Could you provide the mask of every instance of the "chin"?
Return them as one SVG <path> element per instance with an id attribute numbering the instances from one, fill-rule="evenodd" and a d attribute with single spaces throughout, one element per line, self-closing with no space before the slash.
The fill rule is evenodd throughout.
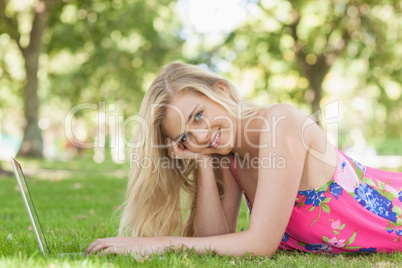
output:
<path id="1" fill-rule="evenodd" d="M 233 148 L 233 144 L 229 141 L 227 141 L 224 147 L 220 148 L 218 148 L 219 150 L 219 154 L 224 155 L 230 154 Z"/>
<path id="2" fill-rule="evenodd" d="M 230 146 L 226 146 L 228 147 L 222 148 L 220 149 L 218 153 L 219 154 L 223 155 L 227 155 L 231 153 L 232 149 L 232 147 Z"/>

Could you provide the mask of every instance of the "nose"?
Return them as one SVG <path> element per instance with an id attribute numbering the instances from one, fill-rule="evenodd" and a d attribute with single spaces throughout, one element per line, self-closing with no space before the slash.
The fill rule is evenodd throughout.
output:
<path id="1" fill-rule="evenodd" d="M 191 133 L 190 138 L 192 142 L 198 145 L 208 146 L 210 142 L 210 133 L 211 129 L 205 124 L 200 124 L 203 126 L 193 126 L 189 133 Z"/>
<path id="2" fill-rule="evenodd" d="M 209 133 L 208 129 L 193 129 L 191 133 L 193 138 L 192 141 L 196 143 L 197 144 L 206 145 L 204 144 L 208 145 L 210 141 L 209 140 Z"/>

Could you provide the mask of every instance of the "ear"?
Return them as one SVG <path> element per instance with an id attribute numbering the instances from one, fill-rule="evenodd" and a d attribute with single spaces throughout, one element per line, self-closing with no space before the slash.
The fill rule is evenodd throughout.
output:
<path id="1" fill-rule="evenodd" d="M 214 86 L 224 91 L 224 92 L 227 96 L 228 98 L 230 95 L 230 93 L 228 89 L 223 82 L 219 82 L 214 85 Z"/>

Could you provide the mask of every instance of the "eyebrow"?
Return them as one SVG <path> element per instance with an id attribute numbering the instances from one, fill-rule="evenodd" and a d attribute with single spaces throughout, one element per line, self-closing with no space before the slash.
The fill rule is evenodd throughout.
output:
<path id="1" fill-rule="evenodd" d="M 196 105 L 196 106 L 193 110 L 188 117 L 188 119 L 186 123 L 186 125 L 189 123 L 195 112 L 199 105 Z M 179 134 L 174 140 L 175 143 L 180 137 L 184 135 L 185 134 Z"/>

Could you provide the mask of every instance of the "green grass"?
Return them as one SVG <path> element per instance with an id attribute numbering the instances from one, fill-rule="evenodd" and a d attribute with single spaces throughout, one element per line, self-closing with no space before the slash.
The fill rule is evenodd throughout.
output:
<path id="1" fill-rule="evenodd" d="M 171 250 L 163 255 L 162 259 L 157 255 L 153 255 L 147 260 L 137 260 L 131 257 L 119 256 L 91 256 L 87 257 L 79 256 L 71 256 L 59 257 L 59 253 L 83 252 L 97 238 L 107 237 L 116 235 L 118 220 L 113 214 L 121 202 L 126 189 L 126 180 L 120 176 L 116 176 L 116 170 L 128 171 L 126 165 L 119 165 L 111 163 L 95 164 L 87 157 L 67 162 L 60 162 L 42 161 L 27 159 L 19 159 L 24 168 L 31 171 L 27 172 L 28 182 L 51 252 L 51 257 L 44 257 L 39 250 L 34 234 L 29 228 L 30 224 L 20 193 L 16 187 L 15 177 L 0 177 L 0 267 L 129 267 L 133 266 L 160 267 L 208 267 L 212 266 L 219 267 L 244 266 L 253 267 L 260 265 L 267 267 L 374 267 L 397 267 L 402 265 L 402 254 L 350 254 L 330 255 L 326 256 L 300 252 L 277 252 L 272 259 L 268 258 L 218 256 L 212 252 L 200 255 L 192 251 Z M 238 229 L 246 229 L 249 222 L 247 208 L 243 201 Z M 9 169 L 9 162 L 2 162 L 1 167 Z M 54 175 L 61 170 L 67 171 L 61 176 Z"/>

